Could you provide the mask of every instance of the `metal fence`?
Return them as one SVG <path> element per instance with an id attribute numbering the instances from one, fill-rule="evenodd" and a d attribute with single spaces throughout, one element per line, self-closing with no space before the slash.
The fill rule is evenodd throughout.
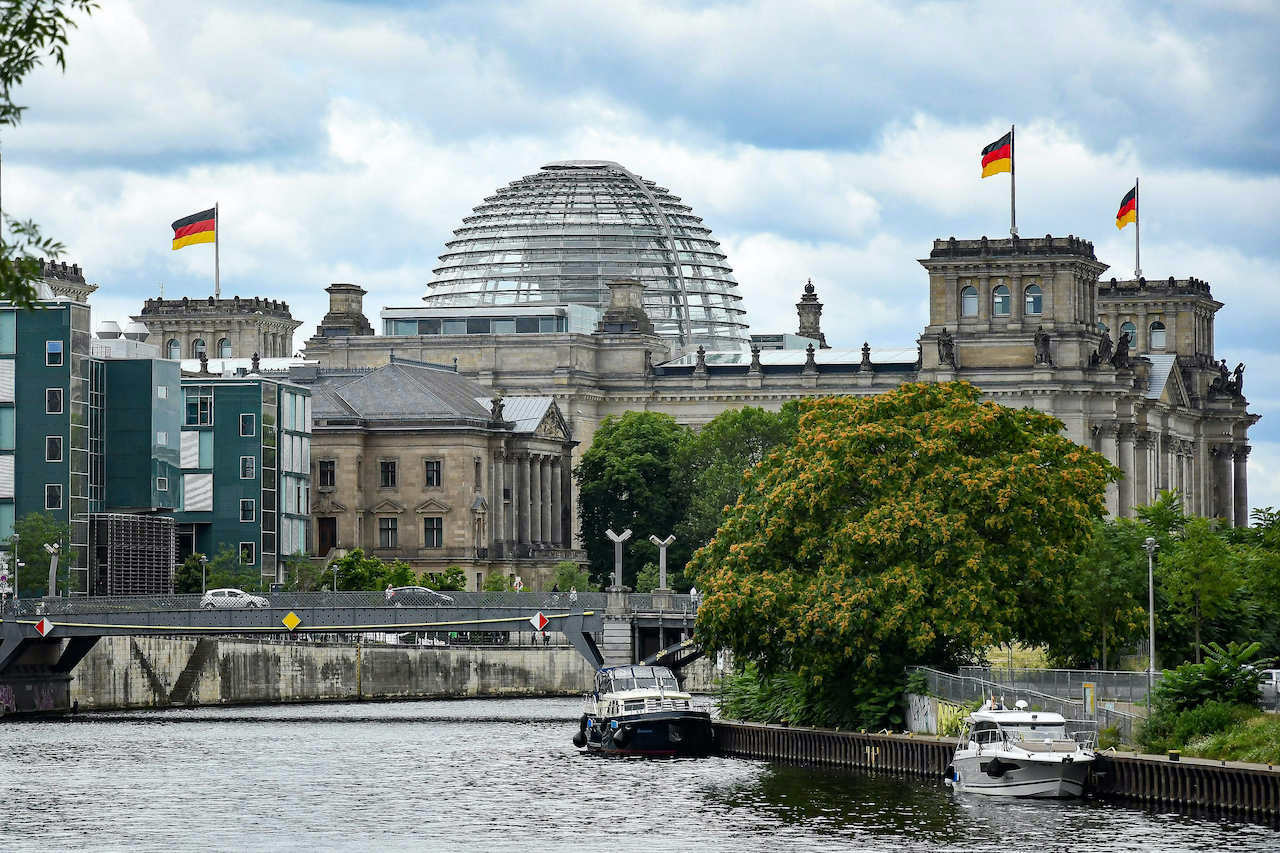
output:
<path id="1" fill-rule="evenodd" d="M 1094 684 L 1098 701 L 1121 702 L 1145 706 L 1148 689 L 1147 672 L 1064 669 L 1034 669 L 1024 668 L 961 666 L 958 674 L 1001 684 L 1006 690 L 1015 689 L 1032 690 L 1059 697 L 1083 698 L 1083 683 L 1090 682 Z M 1158 686 L 1163 674 L 1155 671 L 1152 676 L 1154 684 Z"/>
<path id="2" fill-rule="evenodd" d="M 930 694 L 957 703 L 967 703 L 994 695 L 1010 705 L 1021 699 L 1032 708 L 1060 714 L 1065 718 L 1092 719 L 1100 729 L 1115 728 L 1121 741 L 1133 743 L 1137 725 L 1143 719 L 1137 715 L 1107 708 L 1098 703 L 1094 715 L 1088 714 L 1083 701 L 1054 695 L 1016 684 L 999 682 L 971 675 L 956 675 L 925 667 L 911 667 L 927 676 Z"/>

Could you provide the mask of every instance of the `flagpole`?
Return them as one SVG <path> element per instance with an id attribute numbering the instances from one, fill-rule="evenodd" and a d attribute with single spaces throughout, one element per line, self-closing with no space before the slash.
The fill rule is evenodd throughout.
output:
<path id="1" fill-rule="evenodd" d="M 1010 233 L 1012 237 L 1017 238 L 1016 217 L 1016 208 L 1015 175 L 1016 165 L 1015 126 L 1011 124 L 1010 139 L 1011 211 L 1011 224 Z"/>
<path id="2" fill-rule="evenodd" d="M 219 210 L 219 203 L 215 201 L 215 288 L 215 299 L 220 299 L 220 262 L 219 251 L 220 237 Z"/>
<path id="3" fill-rule="evenodd" d="M 1141 278 L 1142 274 L 1140 264 L 1140 212 L 1139 183 L 1138 178 L 1135 178 L 1135 222 L 1135 280 Z"/>

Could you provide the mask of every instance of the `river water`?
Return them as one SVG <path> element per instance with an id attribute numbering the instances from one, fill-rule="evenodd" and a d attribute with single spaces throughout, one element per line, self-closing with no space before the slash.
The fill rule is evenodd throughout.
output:
<path id="1" fill-rule="evenodd" d="M 577 699 L 515 699 L 209 708 L 81 716 L 67 720 L 0 722 L 0 851 L 338 850 L 545 851 L 824 851 L 828 850 L 1085 851 L 1177 850 L 1274 851 L 1280 848 L 1280 832 L 1261 826 L 1138 811 L 1089 802 L 1006 802 L 950 793 L 941 783 L 717 758 L 694 760 L 618 760 L 579 754 L 570 741 L 580 709 Z"/>

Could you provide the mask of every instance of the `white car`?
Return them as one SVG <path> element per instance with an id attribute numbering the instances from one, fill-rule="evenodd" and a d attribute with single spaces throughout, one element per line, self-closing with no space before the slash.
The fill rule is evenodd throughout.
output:
<path id="1" fill-rule="evenodd" d="M 238 589 L 227 588 L 206 591 L 200 602 L 200 607 L 204 609 L 239 608 L 264 608 L 271 605 L 266 598 L 248 593 Z"/>

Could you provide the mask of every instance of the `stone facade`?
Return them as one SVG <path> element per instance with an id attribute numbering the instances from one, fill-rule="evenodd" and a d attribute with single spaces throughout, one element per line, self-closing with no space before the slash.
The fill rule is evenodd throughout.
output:
<path id="1" fill-rule="evenodd" d="M 147 299 L 140 314 L 131 319 L 145 324 L 149 333 L 147 342 L 159 347 L 162 357 L 174 359 L 196 359 L 202 349 L 209 359 L 231 358 L 249 358 L 256 354 L 266 359 L 291 356 L 293 333 L 302 323 L 293 319 L 287 302 L 257 298 L 243 299 L 237 296 L 230 299 Z"/>
<path id="2" fill-rule="evenodd" d="M 582 450 L 603 418 L 630 410 L 662 410 L 687 425 L 700 426 L 727 409 L 750 405 L 776 410 L 788 400 L 813 395 L 882 393 L 908 381 L 968 380 L 982 389 L 987 398 L 1012 407 L 1031 406 L 1062 419 L 1067 436 L 1108 456 L 1126 475 L 1108 494 L 1108 510 L 1123 517 L 1167 487 L 1182 490 L 1190 512 L 1223 517 L 1238 526 L 1247 523 L 1247 430 L 1259 417 L 1248 412 L 1239 379 L 1223 379 L 1221 364 L 1214 365 L 1212 321 L 1218 307 L 1201 281 L 1098 285 L 1103 265 L 1086 240 L 1048 237 L 1033 239 L 935 240 L 930 257 L 921 261 L 929 274 L 930 315 L 915 362 L 877 361 L 869 347 L 861 353 L 822 349 L 810 352 L 803 365 L 784 351 L 679 360 L 668 342 L 653 334 L 607 330 L 592 334 L 316 337 L 307 343 L 306 356 L 328 367 L 372 367 L 400 357 L 447 363 L 499 393 L 552 395 Z M 1129 319 L 1144 330 L 1122 354 L 1120 341 L 1109 338 Z M 1164 322 L 1165 346 L 1151 348 L 1151 324 Z M 816 318 L 801 331 L 822 341 Z M 797 307 L 805 320 L 804 297 Z"/>
<path id="3" fill-rule="evenodd" d="M 574 441 L 555 401 L 545 396 L 488 399 L 491 391 L 445 368 L 394 357 L 376 369 L 294 369 L 291 378 L 313 389 L 313 512 L 318 556 L 357 546 L 384 560 L 404 559 L 417 570 L 439 571 L 455 564 L 466 572 L 468 589 L 479 589 L 489 571 L 518 576 L 534 588 L 551 586 L 556 564 L 561 560 L 584 561 L 584 553 L 572 548 L 573 491 L 570 462 Z"/>

